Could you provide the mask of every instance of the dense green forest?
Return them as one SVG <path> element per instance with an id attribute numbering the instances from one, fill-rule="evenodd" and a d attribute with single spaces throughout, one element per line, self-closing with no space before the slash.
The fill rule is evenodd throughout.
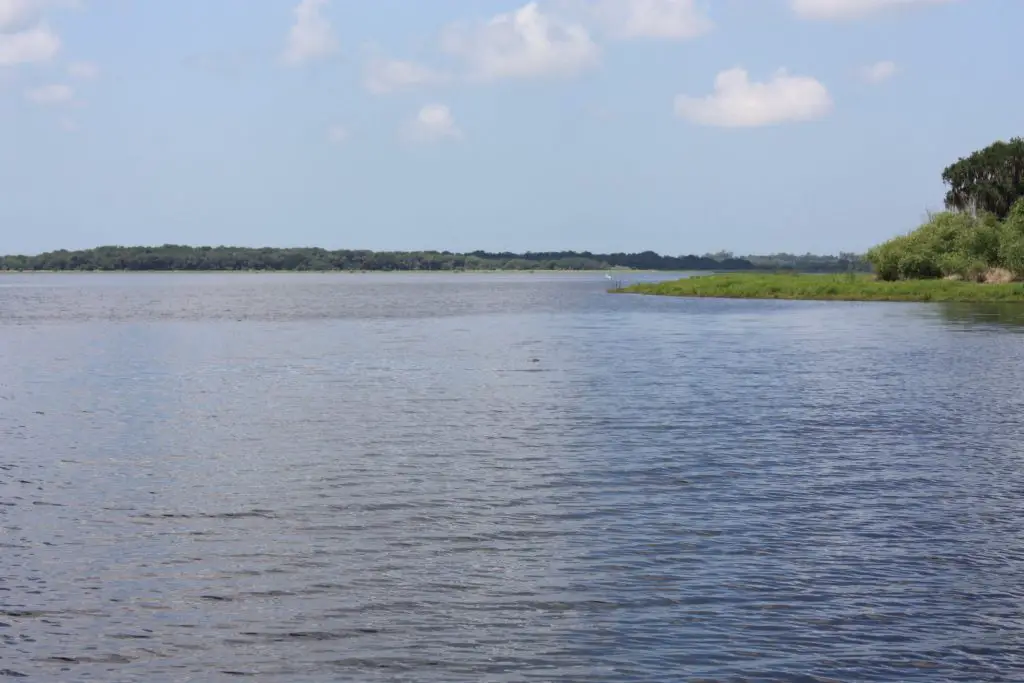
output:
<path id="1" fill-rule="evenodd" d="M 942 277 L 987 282 L 1002 282 L 1024 279 L 1024 138 L 1015 138 L 1008 142 L 997 142 L 956 162 L 945 169 L 941 177 L 950 188 L 946 196 L 946 211 L 931 215 L 928 221 L 910 233 L 899 236 L 871 249 L 866 256 L 881 280 L 904 280 Z"/>

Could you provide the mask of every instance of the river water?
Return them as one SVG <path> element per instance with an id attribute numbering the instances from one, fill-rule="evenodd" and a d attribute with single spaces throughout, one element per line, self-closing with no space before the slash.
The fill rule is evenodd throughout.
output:
<path id="1" fill-rule="evenodd" d="M 0 675 L 40 681 L 428 681 L 1009 681 L 1024 679 L 1024 318 L 1016 309 L 927 305 L 697 300 L 609 295 L 602 274 L 164 275 L 0 275 Z"/>

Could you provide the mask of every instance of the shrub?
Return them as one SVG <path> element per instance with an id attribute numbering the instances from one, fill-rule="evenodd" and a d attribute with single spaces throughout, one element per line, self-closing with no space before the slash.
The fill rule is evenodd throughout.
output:
<path id="1" fill-rule="evenodd" d="M 907 237 L 897 237 L 869 250 L 866 256 L 867 261 L 871 264 L 879 280 L 893 281 L 899 279 L 899 266 L 900 256 L 904 249 L 903 243 Z"/>
<path id="2" fill-rule="evenodd" d="M 999 248 L 999 265 L 1013 273 L 1019 277 L 1024 276 L 1024 235 L 1007 230 L 1004 233 Z"/>
<path id="3" fill-rule="evenodd" d="M 901 254 L 898 263 L 899 279 L 924 279 L 940 277 L 941 271 L 937 263 L 936 254 L 930 253 L 924 250 L 915 250 Z"/>
<path id="4" fill-rule="evenodd" d="M 1024 277 L 1024 200 L 1016 202 L 1011 209 L 1005 221 L 1000 225 L 999 232 L 997 265 L 1010 271 L 1018 278 Z"/>
<path id="5" fill-rule="evenodd" d="M 964 213 L 944 212 L 930 215 L 929 220 L 911 233 L 890 240 L 870 250 L 867 256 L 879 279 L 890 280 L 947 277 L 983 281 L 985 272 L 995 267 L 1005 267 L 1017 274 L 1017 267 L 1024 269 L 1024 251 L 1019 259 L 1016 234 L 1024 241 L 1024 202 L 1020 202 L 1019 221 L 1002 223 L 990 215 L 974 216 Z"/>
<path id="6" fill-rule="evenodd" d="M 988 263 L 984 260 L 959 251 L 940 255 L 937 263 L 941 276 L 949 278 L 958 278 L 966 280 L 980 281 L 989 267 Z"/>

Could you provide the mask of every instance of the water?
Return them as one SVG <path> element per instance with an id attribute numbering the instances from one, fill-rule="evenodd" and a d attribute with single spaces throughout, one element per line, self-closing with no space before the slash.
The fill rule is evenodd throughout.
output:
<path id="1" fill-rule="evenodd" d="M 39 681 L 499 681 L 1009 681 L 1024 678 L 1024 359 L 1021 317 L 1012 310 L 924 305 L 688 300 L 607 295 L 602 275 L 338 275 L 44 275 L 0 277 L 0 678 L 22 674 Z"/>

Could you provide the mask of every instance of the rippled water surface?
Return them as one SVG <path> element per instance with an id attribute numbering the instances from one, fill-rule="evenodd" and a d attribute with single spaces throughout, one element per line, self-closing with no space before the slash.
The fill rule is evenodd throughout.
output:
<path id="1" fill-rule="evenodd" d="M 602 275 L 372 275 L 44 275 L 0 277 L 0 675 L 43 681 L 492 681 L 1020 681 L 1024 677 L 1024 320 L 1015 310 L 930 305 L 692 300 L 609 295 Z"/>

